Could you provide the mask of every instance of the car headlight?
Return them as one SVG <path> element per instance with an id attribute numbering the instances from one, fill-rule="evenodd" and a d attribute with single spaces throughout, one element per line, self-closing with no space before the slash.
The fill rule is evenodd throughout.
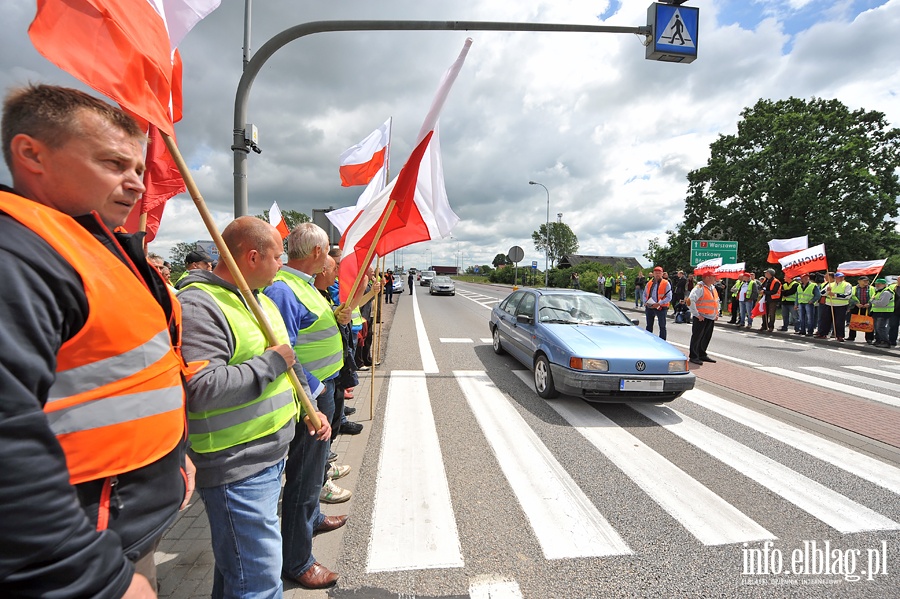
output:
<path id="1" fill-rule="evenodd" d="M 570 368 L 577 370 L 601 371 L 605 372 L 609 370 L 608 361 L 599 359 L 587 359 L 572 357 L 569 362 Z"/>
<path id="2" fill-rule="evenodd" d="M 668 367 L 668 372 L 670 373 L 685 372 L 689 370 L 687 360 L 675 360 L 669 362 Z"/>

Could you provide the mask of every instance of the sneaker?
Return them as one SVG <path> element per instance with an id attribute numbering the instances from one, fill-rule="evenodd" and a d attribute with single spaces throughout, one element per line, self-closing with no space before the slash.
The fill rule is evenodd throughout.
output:
<path id="1" fill-rule="evenodd" d="M 339 434 L 347 434 L 354 435 L 358 434 L 364 429 L 362 424 L 350 421 L 346 421 L 341 424 L 339 428 Z"/>
<path id="2" fill-rule="evenodd" d="M 338 456 L 335 452 L 331 451 L 330 450 L 327 460 L 328 464 L 337 460 Z"/>
<path id="3" fill-rule="evenodd" d="M 357 368 L 358 371 L 363 371 L 361 372 L 369 371 L 370 369 L 370 367 L 364 365 Z"/>
<path id="4" fill-rule="evenodd" d="M 325 475 L 330 479 L 333 480 L 339 479 L 348 474 L 351 470 L 351 466 L 346 464 L 340 465 L 333 463 L 328 466 L 328 470 Z"/>
<path id="5" fill-rule="evenodd" d="M 355 407 L 345 405 L 343 410 L 344 414 L 345 415 L 349 416 L 355 414 L 357 410 Z"/>
<path id="6" fill-rule="evenodd" d="M 323 487 L 320 493 L 320 502 L 332 504 L 340 503 L 348 501 L 352 496 L 352 492 L 336 485 L 332 480 L 328 480 Z"/>
<path id="7" fill-rule="evenodd" d="M 344 392 L 344 398 L 347 399 L 354 399 L 353 388 L 349 388 L 351 389 L 345 389 Z"/>

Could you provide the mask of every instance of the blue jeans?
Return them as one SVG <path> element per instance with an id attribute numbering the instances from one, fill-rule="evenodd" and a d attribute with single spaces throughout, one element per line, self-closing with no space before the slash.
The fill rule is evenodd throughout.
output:
<path id="1" fill-rule="evenodd" d="M 306 572 L 316 561 L 312 553 L 313 532 L 323 521 L 324 517 L 319 510 L 319 495 L 322 488 L 325 472 L 325 467 L 329 444 L 310 435 L 304 423 L 299 421 L 296 426 L 295 436 L 290 445 L 285 472 L 285 482 L 282 499 L 283 573 L 288 576 L 294 578 Z"/>
<path id="2" fill-rule="evenodd" d="M 740 312 L 739 325 L 745 325 L 745 317 L 747 326 L 752 326 L 752 310 L 756 302 L 745 300 L 740 302 Z"/>
<path id="3" fill-rule="evenodd" d="M 644 293 L 645 289 L 642 287 L 635 287 L 635 307 L 643 307 L 644 303 Z"/>
<path id="4" fill-rule="evenodd" d="M 799 331 L 799 325 L 797 317 L 797 308 L 795 303 L 782 302 L 781 306 L 782 320 L 782 330 L 787 330 L 792 323 L 796 331 Z"/>
<path id="5" fill-rule="evenodd" d="M 257 598 L 282 598 L 282 539 L 279 527 L 277 508 L 285 462 L 281 461 L 246 479 L 220 486 L 198 489 L 209 519 L 215 564 L 212 594 L 213 599 L 238 597 Z"/>
<path id="6" fill-rule="evenodd" d="M 654 320 L 658 320 L 660 330 L 659 337 L 664 340 L 666 339 L 666 318 L 668 307 L 660 309 L 645 308 L 647 325 L 646 326 L 646 330 L 653 334 L 654 324 Z"/>
<path id="7" fill-rule="evenodd" d="M 799 318 L 799 331 L 806 335 L 812 335 L 814 331 L 816 324 L 815 304 L 798 304 Z"/>

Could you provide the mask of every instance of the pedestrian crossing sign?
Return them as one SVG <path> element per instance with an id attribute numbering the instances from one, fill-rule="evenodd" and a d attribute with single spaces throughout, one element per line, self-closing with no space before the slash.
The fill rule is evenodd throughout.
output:
<path id="1" fill-rule="evenodd" d="M 652 31 L 650 41 L 647 46 L 646 58 L 651 60 L 688 63 L 693 62 L 697 58 L 699 8 L 680 5 L 653 3 L 648 10 L 648 25 Z"/>

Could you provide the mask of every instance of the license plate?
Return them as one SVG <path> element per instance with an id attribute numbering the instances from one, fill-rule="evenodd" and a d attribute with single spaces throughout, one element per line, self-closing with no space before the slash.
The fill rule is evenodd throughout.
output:
<path id="1" fill-rule="evenodd" d="M 620 391 L 643 391 L 660 392 L 664 391 L 664 381 L 660 380 L 634 379 L 620 379 Z"/>

